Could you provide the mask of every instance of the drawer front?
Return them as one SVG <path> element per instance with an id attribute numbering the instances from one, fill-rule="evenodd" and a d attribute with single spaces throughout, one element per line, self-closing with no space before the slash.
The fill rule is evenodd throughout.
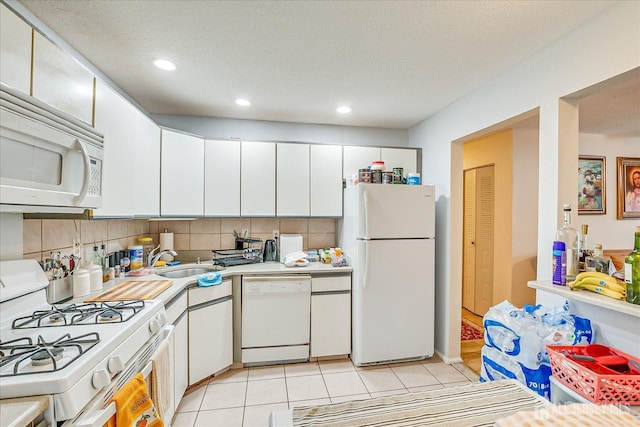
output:
<path id="1" fill-rule="evenodd" d="M 351 275 L 334 276 L 331 275 L 327 276 L 312 276 L 312 292 L 319 292 L 338 291 L 351 290 Z"/>
<path id="2" fill-rule="evenodd" d="M 225 278 L 220 285 L 205 287 L 200 287 L 190 288 L 188 294 L 188 302 L 189 308 L 193 306 L 227 296 L 232 294 L 231 288 L 232 278 Z"/>

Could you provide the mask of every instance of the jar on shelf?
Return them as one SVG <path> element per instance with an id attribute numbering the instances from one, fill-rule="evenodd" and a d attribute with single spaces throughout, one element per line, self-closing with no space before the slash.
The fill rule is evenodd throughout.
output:
<path id="1" fill-rule="evenodd" d="M 370 168 L 373 172 L 375 170 L 384 171 L 385 169 L 385 165 L 384 161 L 379 160 L 377 161 L 372 161 L 370 167 Z"/>

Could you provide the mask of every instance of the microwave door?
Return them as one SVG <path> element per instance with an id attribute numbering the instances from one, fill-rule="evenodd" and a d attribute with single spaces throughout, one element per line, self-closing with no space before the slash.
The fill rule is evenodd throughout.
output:
<path id="1" fill-rule="evenodd" d="M 99 181 L 102 163 L 102 150 L 81 140 L 76 136 L 24 116 L 2 109 L 2 126 L 0 130 L 1 171 L 0 182 L 2 193 L 1 204 L 79 207 L 83 206 L 91 207 L 97 203 L 86 203 L 89 194 L 99 196 L 101 188 Z"/>

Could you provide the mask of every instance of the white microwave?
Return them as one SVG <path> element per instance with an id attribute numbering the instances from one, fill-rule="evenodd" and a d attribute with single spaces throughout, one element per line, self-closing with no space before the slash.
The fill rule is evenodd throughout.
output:
<path id="1" fill-rule="evenodd" d="M 86 124 L 29 96 L 0 83 L 0 212 L 49 212 L 78 213 L 101 206 L 104 137 Z"/>

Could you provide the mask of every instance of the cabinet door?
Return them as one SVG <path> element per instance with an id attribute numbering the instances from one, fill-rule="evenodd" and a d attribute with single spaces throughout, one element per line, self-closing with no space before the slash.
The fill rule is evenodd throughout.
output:
<path id="1" fill-rule="evenodd" d="M 135 205 L 135 215 L 143 217 L 158 217 L 160 214 L 160 186 L 161 132 L 159 126 L 142 112 L 136 109 L 133 116 L 135 124 L 135 150 L 136 154 L 132 168 L 132 173 L 136 187 L 141 190 L 134 193 Z"/>
<path id="2" fill-rule="evenodd" d="M 312 145 L 310 148 L 310 216 L 315 217 L 337 217 L 342 216 L 342 147 L 337 145 Z"/>
<path id="3" fill-rule="evenodd" d="M 240 161 L 241 143 L 237 141 L 228 141 L 206 140 L 205 149 L 204 216 L 227 216 L 236 217 L 240 216 Z"/>
<path id="4" fill-rule="evenodd" d="M 189 311 L 189 385 L 193 384 L 233 364 L 232 305 L 232 300 L 228 299 L 221 302 L 214 302 L 210 305 L 194 309 Z"/>
<path id="5" fill-rule="evenodd" d="M 276 212 L 278 217 L 295 216 L 309 216 L 310 210 L 310 190 L 309 185 L 310 173 L 310 149 L 309 144 L 277 143 L 277 159 L 276 163 L 277 167 L 277 207 Z"/>
<path id="6" fill-rule="evenodd" d="M 32 28 L 20 18 L 2 4 L 0 4 L 0 56 L 2 59 L 0 62 L 0 74 L 2 82 L 18 90 L 30 95 L 31 71 Z"/>
<path id="7" fill-rule="evenodd" d="M 311 340 L 310 353 L 311 357 L 317 357 L 347 354 L 351 353 L 351 300 L 349 292 L 342 294 L 320 294 L 312 295 L 311 300 Z"/>
<path id="8" fill-rule="evenodd" d="M 136 162 L 135 139 L 135 123 L 134 118 L 137 111 L 131 104 L 101 81 L 97 81 L 96 85 L 95 126 L 96 130 L 104 134 L 104 155 L 102 185 L 102 207 L 94 211 L 94 217 L 131 217 L 135 214 L 136 198 L 141 192 L 144 182 L 137 182 L 133 174 L 134 162 Z"/>
<path id="9" fill-rule="evenodd" d="M 174 333 L 174 362 L 175 360 L 174 375 L 175 407 L 176 410 L 188 386 L 188 365 L 189 361 L 188 356 L 188 348 L 189 344 L 188 337 L 188 329 L 187 316 L 186 314 L 175 324 Z"/>
<path id="10" fill-rule="evenodd" d="M 381 158 L 385 163 L 386 170 L 390 171 L 397 167 L 402 167 L 404 176 L 406 177 L 407 173 L 414 173 L 418 171 L 418 161 L 417 150 L 413 149 L 391 148 L 381 148 Z"/>
<path id="11" fill-rule="evenodd" d="M 275 216 L 275 183 L 276 173 L 275 169 L 276 165 L 276 144 L 263 142 L 242 141 L 241 154 L 241 216 Z"/>
<path id="12" fill-rule="evenodd" d="M 93 99 L 93 86 L 94 78 L 93 74 L 39 33 L 34 31 L 33 66 L 33 96 L 52 106 L 69 114 L 87 123 L 92 125 Z"/>
<path id="13" fill-rule="evenodd" d="M 204 139 L 171 130 L 163 129 L 161 139 L 161 216 L 202 216 L 204 207 Z"/>
<path id="14" fill-rule="evenodd" d="M 358 170 L 362 168 L 366 168 L 370 165 L 372 161 L 380 160 L 380 147 L 345 146 L 343 148 L 343 178 L 347 179 L 351 176 L 358 177 Z"/>

